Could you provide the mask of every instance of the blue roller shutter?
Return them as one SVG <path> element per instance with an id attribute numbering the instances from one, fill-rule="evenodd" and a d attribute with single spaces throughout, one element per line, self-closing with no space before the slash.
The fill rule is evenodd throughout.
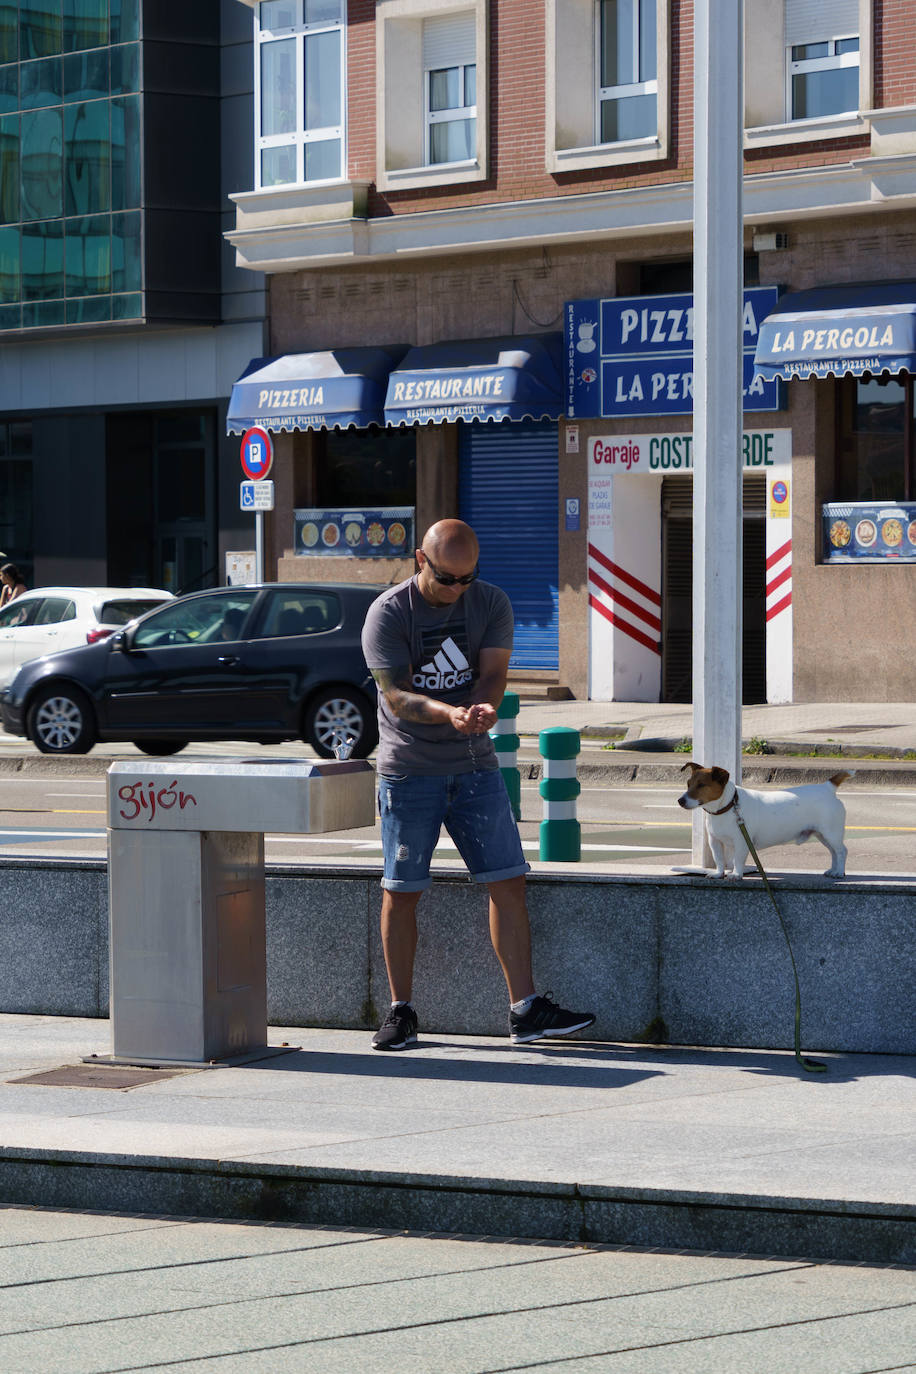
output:
<path id="1" fill-rule="evenodd" d="M 511 663 L 512 668 L 555 669 L 559 666 L 558 635 L 559 622 L 558 575 L 558 426 L 553 422 L 503 422 L 495 424 L 460 424 L 459 515 L 475 529 L 481 543 L 480 576 L 504 589 L 512 601 L 515 617 L 515 645 Z"/>

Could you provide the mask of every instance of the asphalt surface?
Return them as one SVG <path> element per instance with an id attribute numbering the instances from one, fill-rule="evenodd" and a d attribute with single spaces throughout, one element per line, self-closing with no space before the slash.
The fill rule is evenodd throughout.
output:
<path id="1" fill-rule="evenodd" d="M 581 872 L 651 872 L 691 865 L 691 821 L 676 809 L 692 725 L 692 707 L 657 703 L 558 702 L 522 699 L 518 720 L 522 782 L 522 838 L 527 858 L 537 870 L 542 803 L 537 789 L 543 766 L 538 744 L 540 730 L 564 726 L 581 732 L 578 774 L 582 790 L 577 812 L 582 829 Z M 744 707 L 741 732 L 747 746 L 771 752 L 744 754 L 742 780 L 746 786 L 791 786 L 821 780 L 841 768 L 856 773 L 841 791 L 847 808 L 849 873 L 875 879 L 916 873 L 916 707 L 910 703 L 837 703 Z M 145 758 L 133 745 L 101 744 L 85 756 L 43 757 L 29 742 L 0 733 L 0 856 L 105 858 L 104 775 L 112 760 Z M 270 836 L 267 841 L 267 863 L 378 866 L 382 855 L 377 828 L 317 836 Z M 177 771 L 189 758 L 309 758 L 312 752 L 298 741 L 266 746 L 225 743 L 194 743 L 173 757 Z M 820 845 L 767 850 L 767 867 L 774 874 L 824 871 Z M 435 862 L 446 871 L 458 861 L 447 837 L 443 837 Z"/>
<path id="2" fill-rule="evenodd" d="M 598 764 L 587 768 L 578 805 L 582 839 L 582 863 L 612 873 L 653 870 L 664 872 L 691 862 L 692 820 L 675 802 L 683 787 L 678 756 L 673 756 L 669 781 L 632 781 L 611 771 L 606 778 L 591 776 L 605 770 Z M 105 775 L 46 776 L 0 772 L 0 857 L 72 857 L 105 859 L 107 851 Z M 848 873 L 857 877 L 912 874 L 916 868 L 916 785 L 874 782 L 870 769 L 863 769 L 841 788 L 847 814 Z M 317 835 L 268 835 L 265 856 L 269 865 L 284 864 L 380 866 L 382 857 L 379 826 Z M 767 850 L 766 863 L 771 874 L 824 871 L 828 853 L 814 841 L 803 847 L 793 845 Z M 526 857 L 538 869 L 542 805 L 537 780 L 526 777 L 521 789 L 522 817 L 520 828 Z M 443 833 L 436 854 L 437 866 L 459 866 L 454 843 Z M 191 751 L 174 761 L 177 770 Z"/>

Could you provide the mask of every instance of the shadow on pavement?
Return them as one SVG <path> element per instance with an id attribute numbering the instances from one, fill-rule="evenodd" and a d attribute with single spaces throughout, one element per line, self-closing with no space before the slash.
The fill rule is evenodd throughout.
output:
<path id="1" fill-rule="evenodd" d="M 464 1082 L 598 1089 L 606 1090 L 630 1086 L 639 1081 L 661 1075 L 660 1069 L 633 1069 L 619 1064 L 619 1056 L 600 1054 L 581 1064 L 553 1064 L 547 1055 L 537 1063 L 513 1061 L 500 1050 L 477 1051 L 427 1039 L 417 1049 L 388 1053 L 367 1050 L 365 1054 L 310 1050 L 292 1052 L 279 1058 L 251 1064 L 250 1069 L 267 1068 L 274 1072 L 297 1072 Z M 431 1058 L 419 1055 L 420 1048 L 455 1051 L 456 1058 Z"/>
<path id="2" fill-rule="evenodd" d="M 246 1067 L 276 1071 L 466 1081 L 597 1089 L 621 1088 L 651 1077 L 663 1076 L 680 1066 L 739 1071 L 765 1077 L 835 1085 L 872 1077 L 916 1077 L 916 1057 L 820 1054 L 815 1050 L 803 1049 L 803 1054 L 814 1055 L 826 1065 L 827 1073 L 813 1074 L 803 1070 L 790 1050 L 705 1049 L 624 1044 L 611 1048 L 604 1042 L 579 1041 L 574 1044 L 532 1044 L 522 1049 L 464 1042 L 459 1045 L 424 1037 L 417 1045 L 396 1053 L 382 1053 L 368 1049 L 363 1053 L 303 1049 Z M 420 1052 L 429 1050 L 446 1051 L 451 1057 L 427 1057 Z M 536 1053 L 536 1064 L 520 1056 Z"/>

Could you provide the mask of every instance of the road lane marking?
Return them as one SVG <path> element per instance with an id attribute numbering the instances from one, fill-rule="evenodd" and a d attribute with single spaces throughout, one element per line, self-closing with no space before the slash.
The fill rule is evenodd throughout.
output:
<path id="1" fill-rule="evenodd" d="M 107 832 L 102 830 L 50 829 L 35 829 L 31 830 L 26 828 L 8 829 L 0 828 L 0 840 L 4 840 L 9 837 L 8 841 L 17 843 L 29 839 L 49 840 L 70 839 L 94 839 L 105 838 Z"/>
<path id="2" fill-rule="evenodd" d="M 34 807 L 30 808 L 20 807 L 4 807 L 0 804 L 0 815 L 38 814 L 53 815 L 63 814 L 82 815 L 106 815 L 107 811 L 103 809 Z"/>
<path id="3" fill-rule="evenodd" d="M 104 799 L 104 795 L 99 793 L 81 794 L 68 794 L 46 793 L 47 798 L 54 800 L 60 799 L 77 800 L 91 800 L 95 802 Z"/>

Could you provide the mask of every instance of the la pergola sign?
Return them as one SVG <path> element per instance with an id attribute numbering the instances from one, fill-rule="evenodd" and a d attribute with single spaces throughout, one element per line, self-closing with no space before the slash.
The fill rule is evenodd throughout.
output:
<path id="1" fill-rule="evenodd" d="M 602 418 L 688 414 L 693 412 L 693 294 L 683 293 L 677 295 L 599 299 L 568 302 L 565 309 L 565 355 L 568 418 Z M 767 381 L 755 370 L 754 355 L 762 323 L 778 302 L 777 287 L 758 287 L 744 290 L 742 323 L 743 410 L 752 412 L 785 409 L 785 386 L 780 381 Z"/>
<path id="2" fill-rule="evenodd" d="M 658 475 L 688 473 L 693 470 L 693 434 L 651 434 L 600 436 L 588 439 L 587 449 L 590 474 L 609 476 L 653 474 Z M 742 437 L 742 463 L 745 470 L 764 472 L 768 469 L 791 462 L 791 429 L 775 429 L 771 430 L 745 430 Z"/>

